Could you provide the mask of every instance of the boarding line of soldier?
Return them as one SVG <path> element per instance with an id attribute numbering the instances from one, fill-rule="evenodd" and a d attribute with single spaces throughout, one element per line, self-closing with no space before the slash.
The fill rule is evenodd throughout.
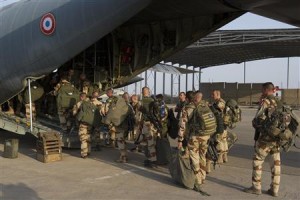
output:
<path id="1" fill-rule="evenodd" d="M 146 159 L 143 164 L 148 167 L 154 167 L 158 164 L 156 156 L 163 152 L 156 152 L 158 139 L 167 138 L 167 133 L 171 134 L 169 121 L 172 113 L 165 104 L 162 95 L 158 95 L 154 98 L 150 96 L 150 91 L 148 87 L 144 87 L 142 91 L 142 99 L 139 103 L 137 95 L 132 95 L 130 104 L 128 94 L 124 94 L 122 98 L 113 96 L 113 89 L 107 89 L 108 100 L 104 104 L 98 100 L 99 94 L 98 89 L 93 87 L 85 81 L 81 81 L 80 92 L 70 82 L 70 77 L 62 76 L 53 93 L 56 97 L 58 113 L 62 129 L 66 131 L 71 128 L 69 113 L 75 116 L 79 124 L 79 135 L 81 142 L 81 158 L 86 158 L 91 150 L 91 132 L 93 128 L 95 133 L 99 133 L 99 127 L 104 124 L 108 126 L 112 146 L 116 142 L 120 152 L 120 157 L 117 161 L 125 164 L 128 159 L 125 138 L 127 131 L 131 132 L 136 144 L 146 142 Z M 180 102 L 176 107 L 178 126 L 178 148 L 190 160 L 195 177 L 194 189 L 202 193 L 201 186 L 205 181 L 206 174 L 210 172 L 212 157 L 206 152 L 213 139 L 217 152 L 217 164 L 228 162 L 228 128 L 233 129 L 236 122 L 240 121 L 241 113 L 235 101 L 223 101 L 220 90 L 214 90 L 211 95 L 214 102 L 210 103 L 202 99 L 202 93 L 189 91 L 187 93 L 181 92 L 179 96 Z M 262 95 L 258 111 L 253 121 L 253 126 L 256 130 L 255 139 L 255 151 L 253 159 L 252 187 L 245 189 L 245 193 L 262 194 L 261 189 L 262 165 L 266 157 L 269 153 L 272 159 L 271 163 L 272 181 L 268 193 L 273 196 L 278 196 L 280 180 L 280 149 L 288 151 L 293 142 L 299 124 L 299 120 L 291 110 L 284 106 L 274 97 L 275 87 L 270 81 L 262 85 Z M 29 103 L 25 91 L 23 97 L 26 103 L 26 117 L 29 117 L 28 111 Z M 38 84 L 32 83 L 33 90 L 39 88 Z M 44 91 L 35 90 L 39 93 L 43 93 Z M 86 115 L 89 111 L 93 115 Z M 35 110 L 33 103 L 33 111 Z"/>
<path id="2" fill-rule="evenodd" d="M 218 90 L 213 90 L 212 95 L 213 103 L 203 100 L 203 96 L 201 92 L 188 91 L 185 95 L 182 91 L 179 96 L 180 102 L 175 109 L 179 114 L 178 118 L 179 120 L 178 145 L 178 149 L 181 149 L 185 155 L 189 157 L 191 161 L 193 171 L 194 171 L 196 180 L 193 189 L 200 192 L 201 190 L 201 186 L 205 181 L 207 173 L 211 172 L 212 157 L 207 153 L 209 142 L 209 140 L 213 140 L 217 151 L 217 163 L 221 164 L 228 162 L 228 156 L 227 129 L 228 127 L 233 128 L 235 123 L 241 120 L 240 116 L 241 112 L 237 105 L 233 106 L 236 112 L 236 115 L 231 115 L 229 105 L 233 100 L 226 102 L 221 98 L 221 92 Z M 235 116 L 238 119 L 234 119 Z"/>

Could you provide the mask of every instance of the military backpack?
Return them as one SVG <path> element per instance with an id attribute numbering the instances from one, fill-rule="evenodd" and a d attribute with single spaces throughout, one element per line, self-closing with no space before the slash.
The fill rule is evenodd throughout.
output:
<path id="1" fill-rule="evenodd" d="M 197 107 L 193 111 L 191 120 L 188 123 L 189 128 L 191 136 L 196 136 L 211 135 L 215 133 L 216 132 L 217 124 L 216 119 L 213 113 L 209 107 L 207 102 L 205 101 L 201 101 Z"/>
<path id="2" fill-rule="evenodd" d="M 31 101 L 34 102 L 40 99 L 43 95 L 44 94 L 44 90 L 42 86 L 35 81 L 31 83 L 31 88 L 30 86 L 31 92 Z M 23 96 L 24 98 L 23 99 L 25 104 L 31 103 L 29 101 L 29 93 L 28 86 L 24 91 Z"/>
<path id="3" fill-rule="evenodd" d="M 110 103 L 109 106 L 107 114 L 105 117 L 104 116 L 102 122 L 108 125 L 112 124 L 115 126 L 119 126 L 125 121 L 127 117 L 130 113 L 130 109 L 129 106 L 122 97 L 113 97 L 113 98 Z"/>
<path id="4" fill-rule="evenodd" d="M 237 102 L 233 99 L 230 99 L 226 102 L 224 112 L 224 118 L 223 116 L 224 121 L 224 125 L 230 128 L 231 129 L 235 128 L 236 124 L 242 120 L 241 118 L 241 114 L 242 112 Z"/>
<path id="5" fill-rule="evenodd" d="M 274 111 L 269 110 L 263 123 L 263 132 L 267 134 L 271 137 L 279 141 L 280 145 L 283 149 L 284 151 L 288 152 L 291 146 L 295 145 L 295 140 L 298 135 L 298 128 L 300 123 L 300 119 L 290 107 L 282 105 L 281 104 L 277 102 L 277 106 Z"/>
<path id="6" fill-rule="evenodd" d="M 94 127 L 99 127 L 101 124 L 101 117 L 99 108 L 91 102 L 89 101 L 82 101 L 82 104 L 80 105 L 80 109 L 76 117 L 78 121 L 86 123 Z"/>
<path id="7" fill-rule="evenodd" d="M 72 108 L 76 103 L 79 99 L 79 91 L 70 83 L 63 83 L 60 88 L 57 93 L 58 93 L 57 96 L 56 101 L 57 99 L 57 104 L 58 108 L 69 109 L 67 108 Z"/>

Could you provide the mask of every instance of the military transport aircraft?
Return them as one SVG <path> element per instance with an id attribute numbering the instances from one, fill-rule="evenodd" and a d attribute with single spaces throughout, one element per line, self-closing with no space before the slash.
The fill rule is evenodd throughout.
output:
<path id="1" fill-rule="evenodd" d="M 184 1 L 180 0 L 56 0 L 0 0 L 0 103 L 4 102 L 21 92 L 27 85 L 27 81 L 47 76 L 54 70 L 63 66 L 70 65 L 83 71 L 88 66 L 92 73 L 93 81 L 105 85 L 102 90 L 108 85 L 114 87 L 125 84 L 137 75 L 203 37 L 247 12 L 251 12 L 300 27 L 300 0 L 188 0 Z"/>
<path id="2" fill-rule="evenodd" d="M 0 8 L 0 103 L 2 103 L 20 92 L 26 85 L 26 78 L 37 78 L 47 75 L 98 41 L 102 51 L 95 63 L 95 67 L 100 67 L 107 72 L 113 86 L 124 83 L 136 75 L 206 35 L 238 17 L 246 12 L 252 12 L 300 27 L 300 16 L 299 12 L 300 4 L 299 0 L 189 0 L 185 1 L 177 0 L 126 0 L 33 0 L 2 0 L 1 3 L 5 5 Z"/>

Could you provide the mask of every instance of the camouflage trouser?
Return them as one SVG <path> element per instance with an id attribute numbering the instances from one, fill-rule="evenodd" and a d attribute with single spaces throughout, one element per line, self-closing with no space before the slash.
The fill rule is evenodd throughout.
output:
<path id="1" fill-rule="evenodd" d="M 127 156 L 126 145 L 125 136 L 124 138 L 124 133 L 125 133 L 123 129 L 119 127 L 115 127 L 116 135 L 117 145 L 118 143 L 118 148 L 120 151 L 121 156 Z"/>
<path id="2" fill-rule="evenodd" d="M 273 192 L 278 193 L 279 190 L 280 178 L 281 169 L 280 164 L 280 151 L 279 153 L 280 148 L 276 142 L 266 142 L 259 140 L 258 140 L 255 147 L 255 152 L 253 158 L 253 164 L 252 183 L 253 187 L 258 190 L 261 190 L 261 186 L 262 168 L 263 163 L 268 154 L 272 155 L 271 156 L 270 164 L 272 176 L 272 181 L 270 187 Z"/>
<path id="3" fill-rule="evenodd" d="M 227 161 L 228 148 L 227 137 L 227 132 L 225 129 L 223 133 L 218 133 L 216 136 L 217 145 L 216 147 L 218 151 L 218 163 L 228 162 Z"/>
<path id="4" fill-rule="evenodd" d="M 58 115 L 60 123 L 60 125 L 63 131 L 66 131 L 71 128 L 71 122 L 69 118 L 70 118 L 69 114 L 67 109 L 63 109 L 58 111 Z"/>
<path id="5" fill-rule="evenodd" d="M 25 104 L 26 118 L 28 120 L 30 120 L 30 104 Z M 36 108 L 34 103 L 32 103 L 32 116 L 34 122 L 36 119 Z"/>
<path id="6" fill-rule="evenodd" d="M 207 142 L 210 137 L 209 135 L 205 136 L 192 136 L 189 140 L 188 147 L 189 151 L 189 155 L 192 162 L 192 167 L 194 172 L 196 176 L 196 184 L 202 184 L 206 177 L 206 155 L 208 146 Z"/>
<path id="7" fill-rule="evenodd" d="M 156 139 L 158 135 L 157 129 L 156 129 L 152 123 L 148 121 L 144 121 L 143 126 L 142 132 L 145 136 L 145 138 L 149 154 L 148 160 L 149 159 L 151 161 L 155 161 L 157 160 L 156 153 L 156 147 L 155 149 L 156 143 Z"/>
<path id="8" fill-rule="evenodd" d="M 79 138 L 81 142 L 81 156 L 84 157 L 88 155 L 91 151 L 91 140 L 90 136 L 91 126 L 85 123 L 83 123 L 81 122 L 79 126 Z"/>
<path id="9" fill-rule="evenodd" d="M 109 127 L 109 134 L 111 142 L 114 144 L 116 139 L 116 130 L 115 126 L 111 125 Z"/>

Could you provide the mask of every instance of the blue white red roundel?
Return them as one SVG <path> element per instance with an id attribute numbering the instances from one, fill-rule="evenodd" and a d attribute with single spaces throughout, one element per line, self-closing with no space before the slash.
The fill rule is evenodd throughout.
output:
<path id="1" fill-rule="evenodd" d="M 55 31 L 56 25 L 56 21 L 54 15 L 50 13 L 48 13 L 44 15 L 43 16 L 40 22 L 40 29 L 43 34 L 47 35 L 51 35 Z"/>

